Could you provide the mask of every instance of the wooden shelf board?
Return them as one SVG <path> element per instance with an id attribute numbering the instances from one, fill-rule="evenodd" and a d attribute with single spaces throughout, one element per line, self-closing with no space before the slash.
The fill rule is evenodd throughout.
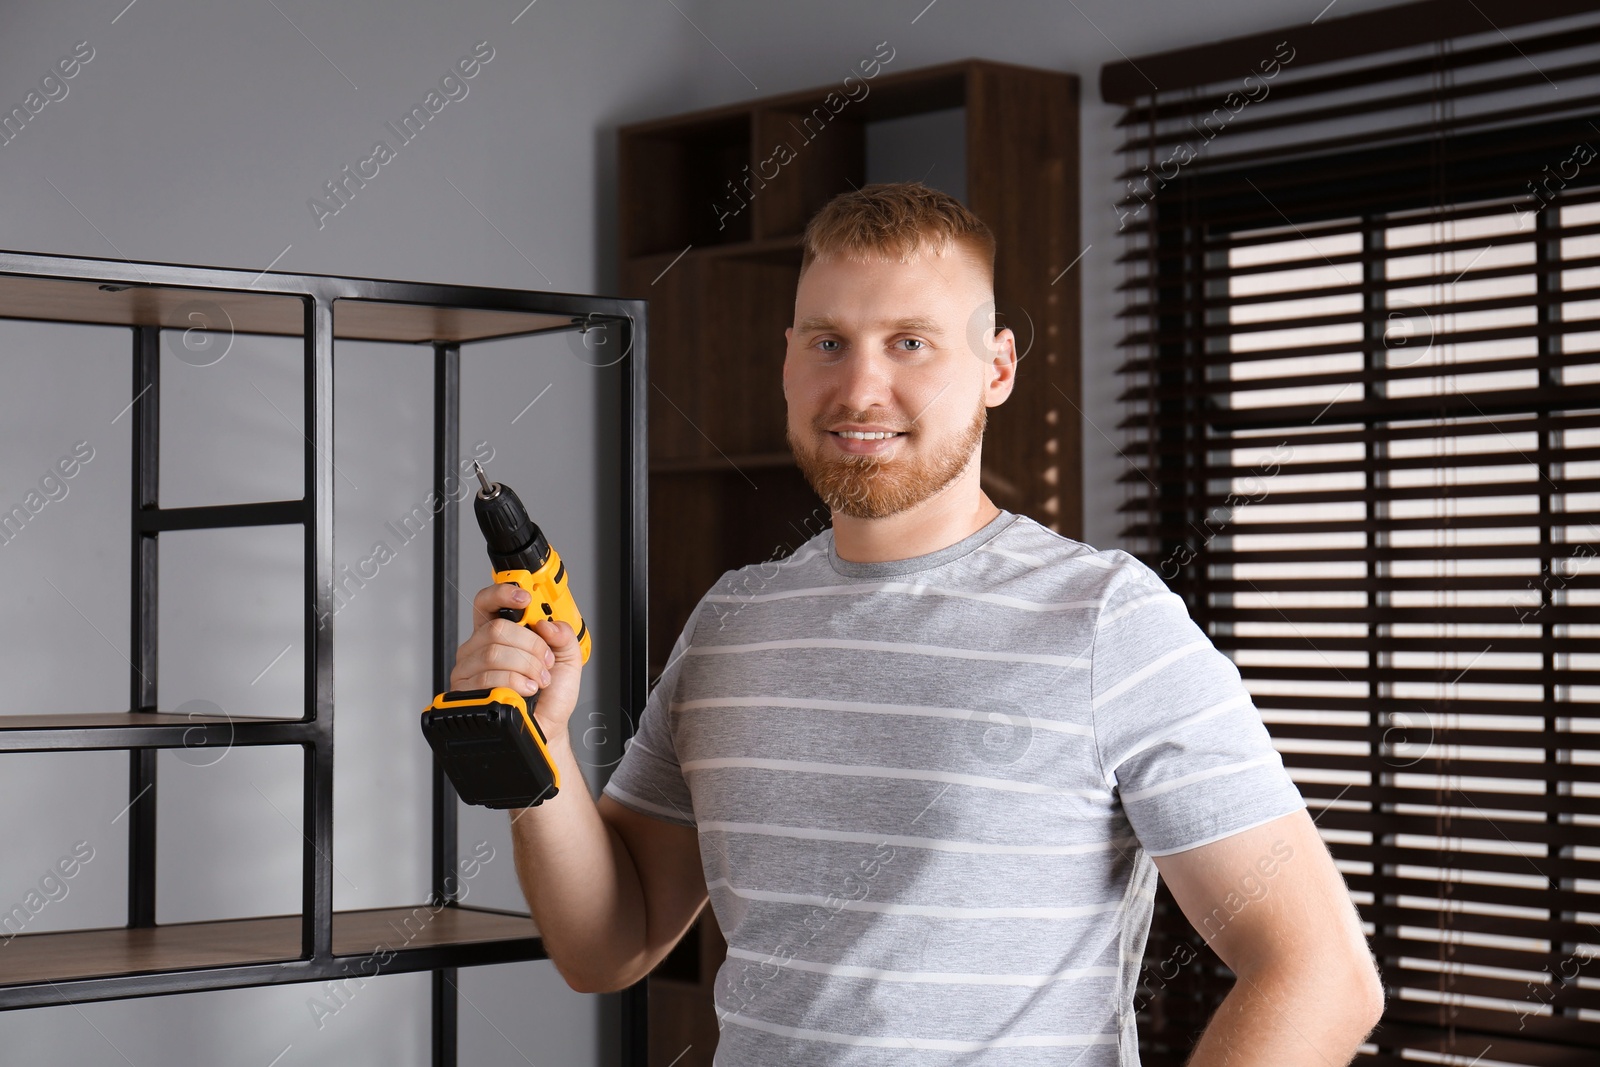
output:
<path id="1" fill-rule="evenodd" d="M 95 281 L 8 276 L 0 287 L 0 318 L 68 323 L 190 329 L 198 326 L 215 332 L 303 337 L 306 308 L 301 298 L 279 294 L 137 285 L 106 291 Z M 334 301 L 334 332 L 337 339 L 408 343 L 444 342 L 456 343 L 519 335 L 571 326 L 571 316 L 345 299 Z M 204 316 L 199 319 L 190 317 L 197 310 Z"/>
<path id="2" fill-rule="evenodd" d="M 105 728 L 190 726 L 212 724 L 287 723 L 300 721 L 287 718 L 189 714 L 111 711 L 107 712 L 33 714 L 0 714 L 0 731 L 88 728 Z"/>
<path id="3" fill-rule="evenodd" d="M 435 912 L 423 905 L 411 907 L 389 908 L 334 913 L 332 950 L 336 956 L 369 954 L 382 945 L 396 951 L 539 937 L 532 917 L 499 911 L 465 907 L 445 907 Z M 402 924 L 419 910 L 428 918 L 415 930 Z"/>
<path id="4" fill-rule="evenodd" d="M 16 935 L 0 948 L 0 984 L 9 985 L 287 961 L 300 957 L 301 918 L 297 916 L 265 917 L 163 925 L 151 928 L 114 928 Z M 335 956 L 363 956 L 382 950 L 404 951 L 537 937 L 531 918 L 503 912 L 450 906 L 434 912 L 421 905 L 335 913 L 333 925 L 333 949 Z"/>
<path id="5" fill-rule="evenodd" d="M 446 342 L 458 343 L 516 336 L 541 331 L 572 327 L 572 316 L 345 299 L 334 301 L 334 338 L 415 343 Z"/>

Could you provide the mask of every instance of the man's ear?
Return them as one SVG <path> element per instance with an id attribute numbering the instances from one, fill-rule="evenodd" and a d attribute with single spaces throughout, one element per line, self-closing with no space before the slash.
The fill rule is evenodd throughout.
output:
<path id="1" fill-rule="evenodd" d="M 1008 399 L 1014 387 L 1018 359 L 1015 349 L 1015 337 L 1013 331 L 1008 327 L 998 331 L 991 343 L 985 367 L 985 390 L 987 406 L 996 406 Z"/>
<path id="2" fill-rule="evenodd" d="M 784 332 L 785 340 L 786 344 L 785 349 L 785 356 L 782 367 L 782 388 L 785 396 L 787 393 L 788 360 L 787 355 L 788 347 L 792 339 L 793 327 L 787 327 Z"/>

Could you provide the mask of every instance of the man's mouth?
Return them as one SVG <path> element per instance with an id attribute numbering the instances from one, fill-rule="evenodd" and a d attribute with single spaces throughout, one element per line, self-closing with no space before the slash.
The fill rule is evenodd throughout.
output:
<path id="1" fill-rule="evenodd" d="M 844 430 L 842 431 L 829 431 L 835 435 L 850 440 L 880 440 L 903 436 L 904 432 L 892 431 L 860 431 Z"/>

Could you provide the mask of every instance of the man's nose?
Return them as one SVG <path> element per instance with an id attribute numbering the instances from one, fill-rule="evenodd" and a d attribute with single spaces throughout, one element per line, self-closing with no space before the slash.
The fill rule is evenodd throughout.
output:
<path id="1" fill-rule="evenodd" d="M 839 365 L 834 399 L 836 403 L 853 411 L 865 411 L 873 408 L 892 407 L 892 369 L 890 361 L 875 352 L 851 352 Z"/>

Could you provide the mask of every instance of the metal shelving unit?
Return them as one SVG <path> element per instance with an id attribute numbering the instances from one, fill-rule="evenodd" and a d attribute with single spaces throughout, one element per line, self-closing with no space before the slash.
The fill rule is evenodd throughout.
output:
<path id="1" fill-rule="evenodd" d="M 132 335 L 131 660 L 129 710 L 0 716 L 0 752 L 129 750 L 128 922 L 124 927 L 17 935 L 9 944 L 0 984 L 0 1011 L 56 1004 L 342 978 L 373 962 L 390 926 L 413 908 L 333 911 L 333 626 L 316 624 L 331 613 L 333 570 L 333 358 L 336 339 L 431 345 L 434 355 L 433 489 L 446 500 L 445 479 L 459 468 L 460 346 L 482 341 L 593 328 L 615 329 L 624 386 L 616 415 L 621 457 L 625 626 L 619 632 L 629 719 L 617 724 L 623 737 L 646 699 L 646 306 L 644 300 L 0 252 L 0 318 L 126 327 Z M 156 707 L 158 537 L 166 531 L 295 524 L 304 527 L 304 713 L 299 719 L 215 719 L 161 712 Z M 304 494 L 301 499 L 174 508 L 159 507 L 160 333 L 194 326 L 183 314 L 199 298 L 221 311 L 236 333 L 302 337 L 304 341 Z M 303 754 L 302 914 L 165 925 L 156 923 L 156 750 L 197 745 L 208 744 L 301 746 Z M 432 971 L 433 1064 L 446 1067 L 456 1061 L 456 968 L 547 958 L 529 917 L 451 901 L 445 880 L 457 863 L 456 796 L 447 778 L 435 768 L 432 807 L 433 901 L 445 903 L 423 931 L 381 963 L 383 974 Z M 446 690 L 458 640 L 454 577 L 460 555 L 454 500 L 433 526 L 433 691 Z M 646 984 L 622 992 L 622 1063 L 644 1067 Z"/>

